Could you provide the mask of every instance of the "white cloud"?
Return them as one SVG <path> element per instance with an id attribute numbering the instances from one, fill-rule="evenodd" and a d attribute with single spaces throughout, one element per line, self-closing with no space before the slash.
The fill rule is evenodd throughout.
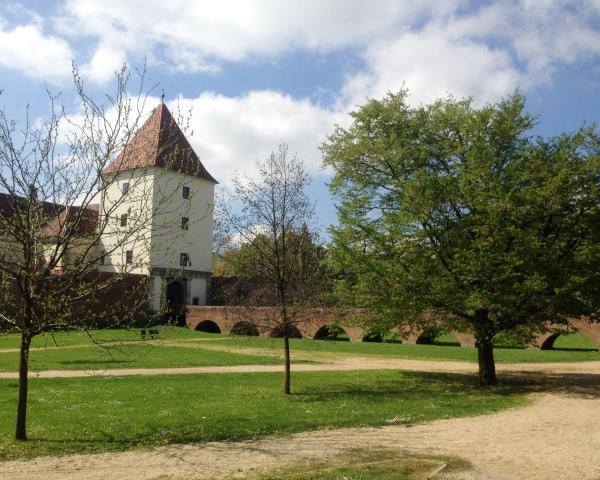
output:
<path id="1" fill-rule="evenodd" d="M 107 42 L 129 52 L 140 51 L 179 70 L 204 70 L 215 68 L 214 63 L 220 60 L 243 61 L 254 56 L 273 57 L 297 48 L 324 52 L 351 46 L 360 46 L 379 36 L 391 33 L 402 24 L 408 24 L 432 12 L 443 14 L 463 2 L 459 0 L 447 1 L 442 5 L 434 0 L 415 2 L 408 0 L 378 0 L 376 7 L 362 0 L 310 0 L 283 3 L 279 0 L 263 0 L 256 2 L 244 0 L 200 1 L 196 0 L 128 0 L 67 0 L 64 9 L 65 13 L 58 23 L 63 32 L 97 36 L 101 42 Z"/>
<path id="2" fill-rule="evenodd" d="M 297 153 L 312 174 L 319 172 L 322 160 L 318 147 L 332 129 L 335 123 L 342 123 L 348 120 L 346 115 L 313 104 L 307 99 L 297 100 L 279 92 L 266 90 L 252 92 L 240 97 L 227 97 L 211 92 L 206 92 L 196 98 L 188 98 L 180 99 L 180 108 L 184 111 L 192 107 L 192 115 L 191 126 L 194 134 L 189 138 L 192 145 L 211 174 L 220 182 L 224 184 L 229 183 L 234 172 L 250 175 L 255 174 L 255 163 L 257 159 L 264 159 L 282 143 L 287 143 L 291 154 Z M 167 105 L 173 110 L 175 106 L 173 102 Z"/>
<path id="3" fill-rule="evenodd" d="M 468 40 L 451 38 L 442 28 L 428 28 L 418 33 L 406 33 L 393 42 L 380 43 L 372 45 L 367 49 L 364 55 L 367 71 L 356 74 L 349 77 L 344 88 L 344 98 L 353 105 L 363 104 L 366 98 L 381 98 L 389 91 L 396 92 L 405 85 L 410 91 L 414 102 L 427 102 L 450 93 L 459 97 L 473 95 L 478 102 L 493 101 L 515 89 L 519 84 L 520 76 L 518 71 L 513 67 L 511 59 L 506 51 L 492 49 L 483 44 Z"/>
<path id="4" fill-rule="evenodd" d="M 123 64 L 127 62 L 126 53 L 122 50 L 113 48 L 107 45 L 99 45 L 96 49 L 90 61 L 83 66 L 81 72 L 86 78 L 96 83 L 105 83 L 113 78 L 116 71 L 120 70 Z"/>
<path id="5" fill-rule="evenodd" d="M 514 12 L 515 23 L 509 40 L 512 44 L 518 56 L 527 63 L 526 72 L 528 85 L 535 85 L 539 83 L 549 83 L 555 70 L 564 64 L 568 65 L 580 60 L 600 55 L 600 32 L 597 26 L 600 19 L 600 9 L 585 1 L 572 3 L 564 2 L 547 2 L 535 3 L 527 0 L 523 0 L 519 16 Z"/>
<path id="6" fill-rule="evenodd" d="M 558 67 L 600 54 L 600 33 L 597 26 L 600 19 L 600 2 L 596 0 L 514 0 L 494 3 L 484 6 L 473 12 L 448 19 L 446 30 L 452 38 L 459 40 L 466 38 L 488 44 L 495 42 L 508 51 L 512 51 L 517 59 L 524 64 L 521 85 L 527 88 L 551 82 L 553 73 Z"/>
<path id="7" fill-rule="evenodd" d="M 47 80 L 53 82 L 62 80 L 69 77 L 71 73 L 71 66 L 72 52 L 66 41 L 54 36 L 48 36 L 43 33 L 40 24 L 19 25 L 9 30 L 0 18 L 0 66 L 19 71 L 28 76 Z"/>
<path id="8" fill-rule="evenodd" d="M 169 109 L 184 131 L 192 146 L 209 172 L 223 185 L 229 185 L 235 172 L 245 176 L 254 176 L 256 172 L 256 161 L 265 159 L 283 143 L 287 143 L 290 156 L 296 154 L 304 163 L 308 172 L 314 176 L 320 174 L 322 159 L 319 146 L 331 132 L 334 124 L 347 124 L 350 119 L 346 114 L 318 106 L 305 99 L 298 100 L 279 92 L 268 90 L 260 90 L 236 97 L 230 97 L 211 92 L 205 92 L 194 98 L 181 97 L 166 102 Z M 81 111 L 75 110 L 61 121 L 59 141 L 64 145 L 69 144 L 69 136 L 77 133 L 77 125 L 82 125 L 85 119 Z M 148 97 L 140 114 L 138 128 L 142 125 L 161 100 L 156 97 Z M 100 122 L 98 128 L 112 130 L 117 120 L 117 113 L 113 106 L 105 109 L 109 127 Z M 190 109 L 192 115 L 187 129 L 185 120 Z M 132 112 L 128 121 L 130 125 L 135 119 L 136 113 Z"/>
<path id="9" fill-rule="evenodd" d="M 480 101 L 496 99 L 519 85 L 526 88 L 550 82 L 555 68 L 583 57 L 600 54 L 600 34 L 594 25 L 600 18 L 600 0 L 505 0 L 481 5 L 469 0 L 436 1 L 380 0 L 374 4 L 363 0 L 307 0 L 282 4 L 280 0 L 223 0 L 218 2 L 194 0 L 65 0 L 62 14 L 56 22 L 57 28 L 67 36 L 91 38 L 99 44 L 85 69 L 96 83 L 106 82 L 117 65 L 130 56 L 146 55 L 151 65 L 159 64 L 176 71 L 218 72 L 223 61 L 245 62 L 256 58 L 274 58 L 299 49 L 323 53 L 350 48 L 365 60 L 366 71 L 348 73 L 348 81 L 344 88 L 344 100 L 361 101 L 367 96 L 379 96 L 389 89 L 396 90 L 405 82 L 415 93 L 415 98 L 426 99 L 449 92 L 459 95 L 475 95 Z"/>

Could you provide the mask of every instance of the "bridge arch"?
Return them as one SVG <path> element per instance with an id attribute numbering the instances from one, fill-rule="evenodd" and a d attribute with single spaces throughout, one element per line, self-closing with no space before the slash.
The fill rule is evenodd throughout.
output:
<path id="1" fill-rule="evenodd" d="M 208 333 L 215 333 L 219 334 L 222 333 L 221 329 L 218 324 L 211 320 L 203 320 L 196 325 L 195 329 L 196 331 L 200 331 Z"/>
<path id="2" fill-rule="evenodd" d="M 259 331 L 257 327 L 253 322 L 244 320 L 236 322 L 231 329 L 230 333 L 231 335 L 246 336 L 259 336 Z"/>
<path id="3" fill-rule="evenodd" d="M 270 338 L 282 338 L 283 336 L 283 332 L 282 328 L 278 326 L 278 327 L 273 328 L 269 333 Z M 299 339 L 303 338 L 303 337 L 299 329 L 295 326 L 291 326 L 290 331 L 289 338 L 299 338 Z"/>
<path id="4" fill-rule="evenodd" d="M 324 340 L 345 341 L 349 341 L 350 337 L 349 333 L 342 327 L 338 325 L 334 324 L 327 324 L 320 327 L 315 334 L 314 337 L 315 340 Z"/>
<path id="5" fill-rule="evenodd" d="M 461 346 L 463 342 L 456 336 L 454 332 L 433 331 L 429 330 L 425 330 L 419 334 L 416 340 L 415 344 L 427 345 L 450 346 Z"/>
<path id="6" fill-rule="evenodd" d="M 432 335 L 426 332 L 424 332 L 418 336 L 415 343 L 421 345 L 430 345 L 434 344 L 435 340 L 435 336 Z"/>
<path id="7" fill-rule="evenodd" d="M 362 337 L 362 341 L 365 342 L 377 343 L 381 343 L 384 341 L 384 337 L 382 333 L 380 332 L 368 332 Z"/>
<path id="8" fill-rule="evenodd" d="M 583 338 L 578 341 L 577 345 L 564 345 L 556 346 L 556 343 L 560 336 L 565 336 L 572 335 L 576 332 L 556 332 L 541 338 L 539 342 L 540 348 L 542 350 L 550 350 L 554 349 L 559 350 L 598 350 L 597 346 L 593 339 L 581 332 L 577 332 Z"/>
<path id="9" fill-rule="evenodd" d="M 559 334 L 557 333 L 553 333 L 555 334 L 550 334 L 545 338 L 541 340 L 540 349 L 543 350 L 549 350 L 553 349 L 554 341 L 558 338 Z"/>

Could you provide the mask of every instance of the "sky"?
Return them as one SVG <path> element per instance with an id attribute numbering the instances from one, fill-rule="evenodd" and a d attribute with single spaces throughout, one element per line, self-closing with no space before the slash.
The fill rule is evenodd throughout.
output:
<path id="1" fill-rule="evenodd" d="M 304 161 L 313 179 L 309 192 L 316 205 L 319 223 L 324 226 L 336 222 L 335 206 L 326 186 L 332 172 L 323 169 L 319 146 L 337 125 L 349 126 L 351 112 L 371 98 L 381 98 L 388 92 L 408 88 L 415 106 L 448 94 L 458 97 L 472 96 L 477 105 L 498 101 L 518 88 L 526 95 L 528 110 L 540 118 L 534 133 L 549 137 L 600 120 L 600 0 L 511 0 L 492 2 L 457 0 L 305 0 L 301 1 L 271 0 L 79 0 L 12 2 L 0 1 L 0 107 L 10 116 L 21 120 L 27 104 L 33 116 L 43 115 L 48 106 L 47 90 L 58 93 L 68 112 L 76 115 L 79 107 L 72 88 L 72 62 L 78 66 L 90 94 L 97 97 L 114 90 L 114 73 L 124 62 L 133 67 L 147 66 L 146 85 L 155 86 L 148 106 L 155 106 L 164 90 L 166 105 L 192 111 L 190 142 L 211 174 L 226 187 L 235 171 L 252 176 L 256 160 L 264 158 L 283 142 Z"/>

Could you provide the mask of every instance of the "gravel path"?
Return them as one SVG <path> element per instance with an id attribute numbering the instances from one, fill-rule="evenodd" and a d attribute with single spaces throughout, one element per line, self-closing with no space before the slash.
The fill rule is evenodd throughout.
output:
<path id="1" fill-rule="evenodd" d="M 170 446 L 147 451 L 133 451 L 121 453 L 38 458 L 32 461 L 15 461 L 0 463 L 1 478 L 15 480 L 103 480 L 107 479 L 144 480 L 163 478 L 183 480 L 234 477 L 240 478 L 255 470 L 271 469 L 277 466 L 331 457 L 353 448 L 392 448 L 403 454 L 428 454 L 458 456 L 470 462 L 474 469 L 453 475 L 453 479 L 485 480 L 536 479 L 590 480 L 600 478 L 600 398 L 596 390 L 594 395 L 555 393 L 539 394 L 534 402 L 526 407 L 506 410 L 492 415 L 437 421 L 412 427 L 392 426 L 380 428 L 358 428 L 310 432 L 284 437 L 270 437 L 260 441 L 215 443 L 200 445 Z"/>
<path id="2" fill-rule="evenodd" d="M 337 371 L 393 369 L 419 371 L 466 373 L 473 373 L 477 371 L 477 364 L 468 362 L 456 361 L 421 360 L 363 357 L 352 357 L 323 364 L 298 364 L 292 365 L 292 370 L 297 372 L 316 371 Z M 50 370 L 30 372 L 30 378 L 70 378 L 94 376 L 125 376 L 227 373 L 280 372 L 283 368 L 279 365 L 236 365 L 234 366 L 189 367 L 153 368 L 123 369 L 89 370 Z M 600 361 L 572 363 L 528 363 L 496 364 L 497 372 L 520 372 L 543 373 L 577 373 L 600 374 Z M 16 379 L 19 375 L 15 372 L 0 372 L 0 379 Z"/>

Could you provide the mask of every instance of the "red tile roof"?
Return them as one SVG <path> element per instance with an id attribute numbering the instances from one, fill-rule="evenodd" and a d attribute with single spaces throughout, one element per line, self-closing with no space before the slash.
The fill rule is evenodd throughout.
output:
<path id="1" fill-rule="evenodd" d="M 135 134 L 114 161 L 104 168 L 102 174 L 128 171 L 140 168 L 146 168 L 156 166 L 198 177 L 214 183 L 218 183 L 207 171 L 196 154 L 164 103 L 161 103 L 152 113 L 146 122 Z"/>
<path id="2" fill-rule="evenodd" d="M 93 204 L 82 210 L 81 207 L 72 206 L 68 208 L 64 208 L 59 214 L 50 219 L 48 223 L 41 229 L 44 236 L 55 237 L 66 234 L 70 224 L 78 220 L 78 223 L 75 229 L 75 233 L 82 236 L 95 234 L 98 223 L 99 209 L 99 204 Z"/>
<path id="3" fill-rule="evenodd" d="M 64 205 L 50 202 L 40 202 L 39 204 L 43 213 L 41 231 L 42 235 L 53 237 L 65 232 L 69 222 L 72 222 L 79 218 L 79 222 L 74 233 L 78 235 L 92 235 L 96 230 L 99 212 L 99 205 L 95 204 L 90 204 L 77 218 L 77 213 L 81 211 L 81 207 L 74 206 L 68 207 Z M 28 199 L 22 197 L 14 196 L 4 193 L 0 193 L 0 213 L 4 218 L 8 218 L 15 214 L 19 209 L 27 208 L 28 204 Z"/>

